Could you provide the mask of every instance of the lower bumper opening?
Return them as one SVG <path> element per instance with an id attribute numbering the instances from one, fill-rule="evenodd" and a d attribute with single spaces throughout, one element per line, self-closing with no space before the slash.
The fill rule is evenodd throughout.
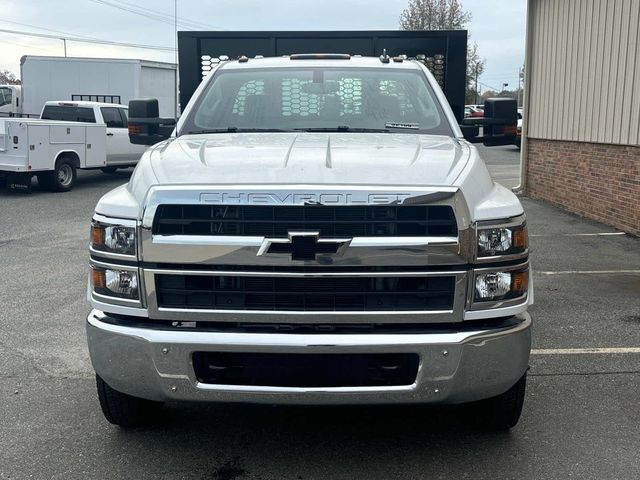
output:
<path id="1" fill-rule="evenodd" d="M 411 385 L 415 382 L 419 365 L 419 355 L 412 353 L 388 354 L 279 354 L 257 353 L 215 352 L 193 352 L 193 362 L 196 378 L 203 384 L 310 388 L 400 386 Z"/>

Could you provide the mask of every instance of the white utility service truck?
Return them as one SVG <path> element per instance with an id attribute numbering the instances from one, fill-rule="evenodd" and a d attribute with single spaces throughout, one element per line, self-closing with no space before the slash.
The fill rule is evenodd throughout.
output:
<path id="1" fill-rule="evenodd" d="M 135 166 L 146 149 L 145 146 L 132 144 L 129 139 L 128 132 L 128 107 L 123 105 L 97 102 L 88 102 L 48 101 L 45 105 L 40 116 L 44 120 L 72 121 L 106 125 L 106 155 L 104 164 L 101 168 L 106 173 L 113 173 L 118 168 L 124 168 Z"/>
<path id="2" fill-rule="evenodd" d="M 54 101 L 45 103 L 40 119 L 0 118 L 0 176 L 6 177 L 9 188 L 28 189 L 31 183 L 31 176 L 36 175 L 42 187 L 55 191 L 68 191 L 73 187 L 78 169 L 100 169 L 106 173 L 113 173 L 119 168 L 127 168 L 136 164 L 146 147 L 130 143 L 127 130 L 128 108 L 122 105 L 93 102 L 64 102 Z"/>
<path id="3" fill-rule="evenodd" d="M 43 121 L 34 119 L 0 118 L 0 176 L 6 178 L 7 184 L 10 188 L 30 190 L 31 176 L 37 176 L 39 184 L 46 189 L 56 191 L 67 191 L 71 189 L 76 179 L 76 170 L 80 168 L 100 168 L 105 166 L 106 150 L 106 125 L 73 122 Z"/>

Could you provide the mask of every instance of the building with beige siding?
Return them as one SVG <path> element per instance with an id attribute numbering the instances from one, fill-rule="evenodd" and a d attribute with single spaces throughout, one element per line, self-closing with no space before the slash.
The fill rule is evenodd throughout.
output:
<path id="1" fill-rule="evenodd" d="M 541 198 L 575 213 L 609 224 L 636 235 L 640 235 L 640 0 L 528 0 L 528 22 L 525 70 L 524 141 L 522 155 L 522 187 L 529 196 Z"/>

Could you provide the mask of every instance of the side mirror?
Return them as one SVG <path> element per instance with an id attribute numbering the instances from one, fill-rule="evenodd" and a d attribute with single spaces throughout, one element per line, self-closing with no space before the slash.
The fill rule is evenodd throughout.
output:
<path id="1" fill-rule="evenodd" d="M 509 98 L 490 98 L 485 101 L 484 118 L 488 123 L 484 128 L 483 142 L 485 146 L 513 145 L 516 141 L 517 131 L 517 100 Z"/>
<path id="2" fill-rule="evenodd" d="M 153 145 L 170 137 L 176 124 L 176 120 L 171 118 L 160 118 L 158 100 L 150 98 L 148 99 L 138 99 L 129 101 L 129 111 L 128 130 L 130 143 L 141 145 Z"/>
<path id="3" fill-rule="evenodd" d="M 460 126 L 462 132 L 465 139 L 472 143 L 482 143 L 486 146 L 495 146 L 516 144 L 517 134 L 517 100 L 509 98 L 490 98 L 485 101 L 484 116 L 479 118 L 475 117 L 465 118 Z M 483 127 L 483 135 L 479 136 L 479 127 Z"/>

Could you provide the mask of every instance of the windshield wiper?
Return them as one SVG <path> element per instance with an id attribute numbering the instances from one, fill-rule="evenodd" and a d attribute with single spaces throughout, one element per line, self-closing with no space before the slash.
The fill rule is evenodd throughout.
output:
<path id="1" fill-rule="evenodd" d="M 419 124 L 415 123 L 393 122 L 387 122 L 385 125 L 386 128 L 391 129 L 404 129 L 419 130 L 420 128 Z"/>
<path id="2" fill-rule="evenodd" d="M 344 126 L 338 126 L 334 127 L 318 127 L 298 128 L 294 129 L 297 131 L 312 132 L 344 132 L 367 133 L 382 133 L 389 132 L 389 129 L 373 128 L 363 128 Z"/>
<path id="3" fill-rule="evenodd" d="M 370 128 L 352 127 L 345 125 L 340 125 L 333 127 L 312 127 L 288 129 L 270 128 L 244 128 L 232 126 L 224 128 L 206 129 L 195 131 L 185 132 L 181 135 L 215 134 L 220 133 L 268 133 L 291 132 L 326 133 L 337 132 L 366 133 L 388 133 L 392 130 L 419 130 L 418 124 L 390 122 L 386 124 L 386 128 Z"/>
<path id="4" fill-rule="evenodd" d="M 280 129 L 274 128 L 241 128 L 231 126 L 233 127 L 210 129 L 195 131 L 186 132 L 181 135 L 185 135 L 212 134 L 219 133 L 269 133 L 288 132 L 292 132 L 293 130 Z"/>

